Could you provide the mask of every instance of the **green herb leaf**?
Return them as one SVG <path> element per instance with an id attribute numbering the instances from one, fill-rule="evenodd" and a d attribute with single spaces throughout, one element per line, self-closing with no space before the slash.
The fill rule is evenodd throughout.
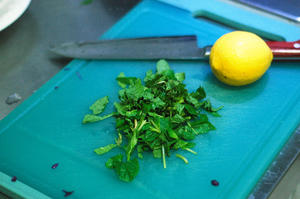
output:
<path id="1" fill-rule="evenodd" d="M 162 152 L 161 147 L 156 147 L 158 148 L 154 148 L 153 153 L 153 157 L 156 158 L 161 158 L 162 156 Z"/>
<path id="2" fill-rule="evenodd" d="M 177 124 L 185 122 L 185 118 L 184 118 L 180 115 L 179 114 L 175 114 L 171 119 L 171 122 L 174 123 L 179 123 Z"/>
<path id="3" fill-rule="evenodd" d="M 173 129 L 169 128 L 168 131 L 168 135 L 171 137 L 169 138 L 178 139 L 178 135 L 176 133 Z"/>
<path id="4" fill-rule="evenodd" d="M 164 103 L 159 97 L 155 97 L 157 98 L 153 98 L 152 101 L 153 102 L 152 107 L 154 109 L 163 107 L 165 105 L 165 101 Z"/>
<path id="5" fill-rule="evenodd" d="M 119 85 L 123 88 L 125 88 L 127 85 L 134 84 L 134 82 L 138 79 L 135 77 L 126 77 L 124 73 L 122 72 L 121 72 L 116 79 Z"/>
<path id="6" fill-rule="evenodd" d="M 197 134 L 193 131 L 191 127 L 185 126 L 183 127 L 178 130 L 178 136 L 183 139 L 186 140 L 191 140 L 195 139 L 195 138 Z"/>
<path id="7" fill-rule="evenodd" d="M 155 76 L 152 72 L 152 70 L 150 70 L 146 72 L 146 75 L 144 79 L 144 82 L 152 81 L 155 77 Z"/>
<path id="8" fill-rule="evenodd" d="M 220 117 L 220 115 L 216 112 L 222 109 L 223 107 L 224 106 L 220 106 L 217 108 L 213 108 L 211 103 L 210 100 L 206 99 L 208 100 L 203 101 L 201 105 L 203 109 L 207 111 L 208 112 L 212 113 L 214 116 Z"/>
<path id="9" fill-rule="evenodd" d="M 200 114 L 200 117 L 196 120 L 189 123 L 192 128 L 199 134 L 203 134 L 209 132 L 211 130 L 215 130 L 216 128 L 208 121 L 208 117 L 204 114 Z"/>
<path id="10" fill-rule="evenodd" d="M 140 98 L 143 97 L 145 87 L 144 89 L 144 86 L 142 84 L 140 79 L 137 79 L 134 83 L 129 86 L 130 87 L 126 89 L 126 95 L 129 96 L 127 97 L 136 101 Z"/>
<path id="11" fill-rule="evenodd" d="M 116 172 L 119 177 L 119 179 L 125 182 L 131 182 L 137 175 L 139 171 L 139 166 L 138 159 L 136 158 L 133 159 L 125 162 L 123 162 L 117 167 L 115 169 Z"/>
<path id="12" fill-rule="evenodd" d="M 162 118 L 163 116 L 156 114 L 158 113 L 152 112 L 148 112 L 148 115 L 155 118 Z"/>
<path id="13" fill-rule="evenodd" d="M 178 81 L 183 82 L 185 79 L 185 73 L 175 73 L 175 76 Z"/>
<path id="14" fill-rule="evenodd" d="M 110 114 L 100 117 L 102 116 L 93 115 L 89 114 L 85 115 L 85 116 L 82 122 L 83 124 L 97 122 L 108 118 L 114 115 L 114 113 Z"/>
<path id="15" fill-rule="evenodd" d="M 181 115 L 183 110 L 184 110 L 185 106 L 183 104 L 177 103 L 176 103 L 174 108 L 178 113 L 179 114 Z"/>
<path id="16" fill-rule="evenodd" d="M 105 162 L 106 167 L 112 169 L 117 167 L 121 164 L 123 159 L 123 155 L 121 154 L 114 156 L 108 159 L 106 163 Z"/>
<path id="17" fill-rule="evenodd" d="M 173 148 L 177 150 L 178 149 L 193 148 L 195 145 L 195 143 L 189 142 L 179 139 L 173 146 Z"/>
<path id="18" fill-rule="evenodd" d="M 126 115 L 127 110 L 128 110 L 126 106 L 123 106 L 119 103 L 115 102 L 114 105 L 117 111 L 120 115 Z"/>
<path id="19" fill-rule="evenodd" d="M 203 87 L 199 87 L 196 91 L 190 93 L 183 82 L 185 78 L 185 73 L 174 73 L 165 59 L 157 62 L 157 70 L 155 74 L 151 70 L 147 72 L 144 78 L 144 83 L 138 77 L 126 77 L 124 73 L 120 73 L 117 79 L 118 83 L 123 89 L 119 90 L 119 101 L 114 103 L 116 112 L 106 116 L 101 117 L 97 115 L 103 111 L 106 104 L 105 99 L 97 101 L 90 107 L 94 114 L 89 114 L 84 117 L 83 123 L 96 122 L 113 115 L 116 119 L 116 131 L 119 136 L 115 139 L 115 143 L 95 149 L 96 153 L 101 155 L 117 147 L 124 149 L 125 155 L 120 154 L 107 160 L 106 167 L 113 169 L 118 176 L 122 181 L 129 182 L 133 180 L 139 171 L 138 161 L 135 157 L 142 159 L 144 151 L 149 151 L 153 153 L 154 158 L 162 158 L 163 168 L 166 168 L 167 157 L 172 155 L 172 151 L 180 149 L 196 154 L 192 149 L 195 145 L 193 141 L 197 135 L 209 132 L 215 128 L 210 122 L 206 114 L 199 113 L 209 113 L 215 116 L 219 116 L 218 111 L 223 107 L 214 108 L 206 97 L 206 94 Z M 187 163 L 187 159 L 180 154 L 175 155 Z"/>
<path id="20" fill-rule="evenodd" d="M 138 158 L 143 159 L 143 150 L 142 145 L 139 145 L 137 146 Z"/>
<path id="21" fill-rule="evenodd" d="M 204 134 L 212 130 L 213 130 L 217 129 L 209 122 L 205 122 L 207 123 L 204 123 L 200 125 L 197 126 L 199 127 L 194 128 L 198 134 Z"/>
<path id="22" fill-rule="evenodd" d="M 108 152 L 119 145 L 115 144 L 110 144 L 103 147 L 100 147 L 94 150 L 95 153 L 99 155 L 100 155 L 104 154 Z"/>
<path id="23" fill-rule="evenodd" d="M 189 104 L 184 104 L 184 107 L 188 112 L 189 113 L 193 115 L 197 115 L 196 116 L 200 113 L 198 113 L 196 108 L 193 106 Z"/>
<path id="24" fill-rule="evenodd" d="M 141 111 L 139 111 L 135 109 L 136 110 L 127 111 L 125 114 L 126 117 L 135 117 L 139 115 Z"/>
<path id="25" fill-rule="evenodd" d="M 117 175 L 118 175 L 120 180 L 127 182 L 129 182 L 133 180 L 136 176 L 138 174 L 139 168 L 139 164 L 137 159 L 135 157 L 135 159 L 124 162 L 123 159 L 123 155 L 121 154 L 114 156 L 111 158 L 107 160 L 106 164 L 105 164 L 107 168 L 113 169 Z"/>
<path id="26" fill-rule="evenodd" d="M 170 67 L 167 61 L 162 59 L 161 61 L 160 59 L 157 63 L 157 73 L 162 73 L 166 71 L 170 70 Z"/>
<path id="27" fill-rule="evenodd" d="M 144 141 L 149 143 L 150 142 L 151 142 L 158 138 L 159 137 L 159 133 L 151 131 L 146 131 L 146 133 L 144 135 Z"/>
<path id="28" fill-rule="evenodd" d="M 199 108 L 199 103 L 200 105 L 199 101 L 190 94 L 186 97 L 186 101 L 193 105 L 195 108 Z"/>
<path id="29" fill-rule="evenodd" d="M 199 87 L 196 91 L 196 92 L 191 93 L 192 97 L 196 98 L 197 100 L 201 100 L 205 98 L 206 96 L 206 95 L 205 91 L 203 87 Z"/>
<path id="30" fill-rule="evenodd" d="M 106 96 L 102 98 L 97 100 L 94 104 L 89 107 L 90 111 L 91 109 L 93 113 L 95 115 L 102 113 L 106 106 L 109 101 L 108 96 Z"/>
<path id="31" fill-rule="evenodd" d="M 127 82 L 125 83 L 122 81 L 123 79 L 120 80 L 120 78 L 124 78 L 125 76 L 126 75 L 122 72 L 121 72 L 116 79 L 117 79 L 118 85 L 123 88 L 125 88 L 127 86 Z"/>

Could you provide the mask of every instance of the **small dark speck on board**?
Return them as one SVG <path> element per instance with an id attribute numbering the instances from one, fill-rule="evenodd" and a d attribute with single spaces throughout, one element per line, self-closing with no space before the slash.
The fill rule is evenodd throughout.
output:
<path id="1" fill-rule="evenodd" d="M 77 71 L 76 74 L 78 78 L 82 80 L 83 79 L 80 73 Z"/>
<path id="2" fill-rule="evenodd" d="M 214 186 L 219 186 L 219 182 L 216 180 L 211 180 L 211 184 Z"/>
<path id="3" fill-rule="evenodd" d="M 74 191 L 69 191 L 61 190 L 65 193 L 64 197 L 67 197 L 74 193 Z"/>
<path id="4" fill-rule="evenodd" d="M 12 182 L 16 182 L 17 178 L 16 176 L 13 176 L 11 179 Z"/>
<path id="5" fill-rule="evenodd" d="M 58 163 L 54 163 L 56 164 L 53 164 L 51 168 L 54 169 L 56 169 L 57 168 L 59 164 Z"/>

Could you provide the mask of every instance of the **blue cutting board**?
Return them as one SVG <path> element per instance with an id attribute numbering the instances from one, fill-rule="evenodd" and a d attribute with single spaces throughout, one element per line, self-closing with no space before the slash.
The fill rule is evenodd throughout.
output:
<path id="1" fill-rule="evenodd" d="M 119 152 L 117 150 L 99 157 L 92 151 L 97 147 L 112 143 L 116 135 L 113 118 L 94 124 L 82 125 L 81 120 L 88 111 L 88 107 L 97 99 L 107 95 L 112 103 L 117 100 L 118 86 L 114 78 L 122 71 L 128 76 L 144 77 L 145 72 L 150 69 L 155 70 L 155 61 L 86 61 L 74 60 L 26 101 L 0 122 L 0 171 L 10 176 L 17 176 L 18 180 L 52 198 L 64 198 L 62 190 L 76 191 L 68 198 L 158 198 L 175 199 L 188 198 L 192 199 L 201 198 L 215 199 L 228 198 L 243 198 L 247 197 L 261 176 L 298 125 L 300 120 L 300 72 L 299 63 L 293 62 L 273 63 L 268 72 L 256 83 L 242 87 L 231 87 L 218 82 L 212 74 L 207 61 L 170 61 L 171 67 L 177 72 L 185 72 L 187 88 L 191 91 L 202 85 L 214 105 L 224 105 L 220 118 L 210 118 L 218 130 L 197 137 L 195 150 L 199 155 L 182 152 L 189 160 L 189 164 L 185 164 L 174 155 L 167 159 L 167 169 L 163 169 L 161 161 L 148 154 L 140 162 L 140 173 L 132 183 L 125 183 L 118 180 L 113 171 L 106 169 L 104 163 L 112 155 Z M 219 37 L 233 29 L 205 19 L 195 19 L 190 11 L 155 1 L 143 1 L 103 36 L 103 39 L 111 38 L 195 34 L 199 37 L 199 46 L 213 43 Z M 239 26 L 248 14 L 248 20 L 258 18 L 261 24 L 268 21 L 268 26 L 283 24 L 295 32 L 285 29 L 278 33 L 265 26 L 251 28 L 247 29 L 262 33 L 265 38 L 294 39 L 299 30 L 292 25 L 249 12 L 227 3 L 225 8 L 233 11 L 230 21 L 225 18 L 224 22 Z M 222 9 L 224 2 L 211 1 L 215 3 L 214 12 L 219 20 L 224 13 Z M 217 187 L 212 186 L 210 180 L 217 179 L 221 184 Z M 114 109 L 111 102 L 104 112 L 109 113 Z M 60 165 L 54 170 L 50 168 L 56 162 Z"/>

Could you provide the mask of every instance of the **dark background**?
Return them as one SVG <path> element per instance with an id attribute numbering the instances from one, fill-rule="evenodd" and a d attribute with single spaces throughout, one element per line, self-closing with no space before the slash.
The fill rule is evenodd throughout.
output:
<path id="1" fill-rule="evenodd" d="M 95 40 L 121 18 L 127 12 L 139 2 L 139 0 L 94 0 L 91 4 L 85 5 L 81 4 L 82 0 L 32 0 L 28 10 L 14 23 L 7 28 L 0 32 L 0 119 L 3 118 L 21 102 L 12 105 L 8 105 L 4 102 L 8 96 L 14 93 L 18 93 L 23 100 L 29 97 L 36 90 L 65 66 L 71 60 L 65 59 L 58 59 L 47 50 L 51 44 L 56 44 L 68 41 Z"/>

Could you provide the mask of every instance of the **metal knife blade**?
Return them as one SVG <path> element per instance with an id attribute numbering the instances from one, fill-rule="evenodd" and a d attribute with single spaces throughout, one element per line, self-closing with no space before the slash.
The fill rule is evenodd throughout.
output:
<path id="1" fill-rule="evenodd" d="M 197 45 L 197 37 L 194 35 L 189 35 L 187 36 L 147 37 L 143 38 L 125 39 L 104 40 L 88 42 L 76 42 L 66 43 L 50 48 L 51 51 L 59 55 L 72 58 L 85 59 L 113 59 L 122 60 L 127 59 L 138 60 L 153 59 L 186 60 L 198 60 L 207 59 L 210 54 L 211 46 L 207 46 L 203 48 L 199 48 Z M 300 40 L 292 42 L 278 41 L 265 41 L 270 48 L 273 54 L 275 60 L 300 60 Z"/>
<path id="2" fill-rule="evenodd" d="M 193 35 L 188 35 L 190 36 L 154 37 L 127 39 L 102 40 L 90 42 L 76 42 L 66 43 L 50 48 L 51 51 L 59 55 L 72 58 L 85 59 L 131 59 L 135 60 L 148 59 L 171 59 L 182 60 L 180 59 L 189 60 L 196 60 L 208 58 L 210 53 L 210 47 L 200 48 L 197 45 L 197 37 Z"/>

